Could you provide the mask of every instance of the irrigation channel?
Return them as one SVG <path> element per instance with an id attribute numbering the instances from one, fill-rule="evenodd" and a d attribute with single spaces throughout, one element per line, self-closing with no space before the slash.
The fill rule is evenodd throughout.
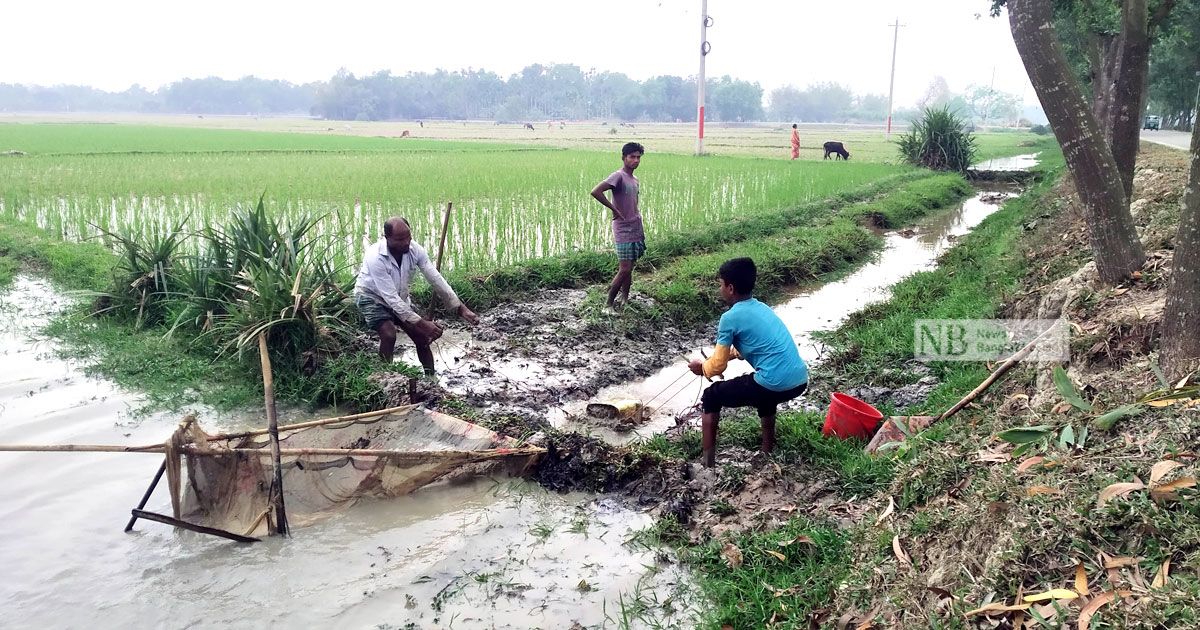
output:
<path id="1" fill-rule="evenodd" d="M 686 572 L 664 551 L 630 542 L 633 533 L 651 524 L 651 517 L 607 496 L 553 493 L 512 478 L 430 486 L 399 500 L 365 502 L 324 522 L 294 531 L 294 537 L 245 546 L 144 521 L 129 535 L 120 530 L 161 459 L 133 454 L 0 453 L 0 589 L 6 627 L 186 627 L 221 623 L 239 627 L 333 624 L 342 627 L 492 628 L 645 627 L 654 624 L 688 626 L 698 600 Z M 180 414 L 135 415 L 129 411 L 143 402 L 137 394 L 85 375 L 77 362 L 59 359 L 39 330 L 68 302 L 43 281 L 22 276 L 0 301 L 0 443 L 147 443 L 161 441 L 175 426 Z M 874 260 L 836 281 L 794 295 L 777 307 L 809 358 L 817 356 L 811 332 L 831 329 L 854 311 L 886 297 L 889 287 L 909 273 L 934 266 L 939 255 L 996 209 L 1009 192 L 984 191 L 953 210 L 935 214 L 908 231 L 886 233 L 886 246 Z M 526 392 L 537 387 L 554 389 L 586 370 L 545 365 L 527 357 L 475 366 Z M 454 329 L 439 358 L 448 367 L 447 386 L 467 393 L 469 379 L 455 376 L 478 362 L 472 358 L 496 343 Z M 659 406 L 650 421 L 629 433 L 588 430 L 623 442 L 673 426 L 675 413 L 693 404 L 700 383 L 684 378 L 686 391 Z M 642 379 L 611 385 L 596 397 L 650 398 L 684 370 L 681 360 L 669 363 Z M 221 414 L 199 410 L 208 429 L 259 428 L 261 413 Z M 586 399 L 566 400 L 549 414 L 555 424 L 571 425 Z M 168 512 L 169 500 L 164 491 L 152 499 L 147 509 Z M 991 165 L 991 169 L 1028 167 L 1030 156 Z M 296 413 L 284 413 L 287 422 L 308 419 Z"/>

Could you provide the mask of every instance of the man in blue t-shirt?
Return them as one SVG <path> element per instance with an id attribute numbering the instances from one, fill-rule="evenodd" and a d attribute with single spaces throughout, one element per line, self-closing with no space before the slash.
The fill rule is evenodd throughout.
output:
<path id="1" fill-rule="evenodd" d="M 715 352 L 706 361 L 694 360 L 688 365 L 692 372 L 710 378 L 722 374 L 730 359 L 745 359 L 756 371 L 730 380 L 715 383 L 704 391 L 702 398 L 702 432 L 703 465 L 710 467 L 715 464 L 715 451 L 720 409 L 730 407 L 755 407 L 762 422 L 761 450 L 768 454 L 774 449 L 777 406 L 804 393 L 808 382 L 808 369 L 784 323 L 770 307 L 752 297 L 757 271 L 751 258 L 736 258 L 723 263 L 718 272 L 721 298 L 732 307 L 719 319 Z"/>

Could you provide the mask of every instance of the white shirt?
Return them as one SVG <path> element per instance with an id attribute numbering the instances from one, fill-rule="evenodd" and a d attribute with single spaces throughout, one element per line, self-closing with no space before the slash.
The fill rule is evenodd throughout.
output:
<path id="1" fill-rule="evenodd" d="M 410 286 L 414 266 L 419 268 L 445 306 L 454 311 L 462 304 L 456 294 L 433 264 L 424 248 L 414 242 L 410 243 L 409 251 L 397 262 L 388 249 L 386 239 L 381 239 L 366 249 L 363 263 L 357 276 L 355 287 L 355 296 L 367 296 L 388 308 L 404 322 L 412 323 L 423 319 L 412 308 L 410 298 Z"/>

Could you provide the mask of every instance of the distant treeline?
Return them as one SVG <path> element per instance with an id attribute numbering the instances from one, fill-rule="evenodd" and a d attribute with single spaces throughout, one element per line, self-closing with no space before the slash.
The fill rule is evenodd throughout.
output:
<path id="1" fill-rule="evenodd" d="M 49 87 L 0 84 L 0 111 L 184 113 L 189 114 L 304 114 L 339 120 L 434 119 L 483 119 L 514 122 L 539 120 L 692 121 L 696 120 L 696 88 L 695 77 L 657 76 L 639 82 L 622 73 L 586 71 L 573 64 L 533 64 L 506 79 L 488 70 L 418 72 L 395 76 L 386 70 L 360 77 L 343 70 L 326 81 L 298 85 L 289 82 L 248 77 L 236 80 L 214 78 L 180 80 L 152 92 L 136 84 L 123 92 L 108 92 L 85 86 L 57 86 Z M 824 84 L 803 90 L 784 88 L 776 106 L 764 107 L 764 91 L 759 84 L 724 76 L 706 81 L 706 118 L 716 121 L 758 121 L 767 120 L 817 122 L 857 120 L 877 122 L 883 118 L 887 102 L 881 95 L 857 96 L 844 87 Z"/>

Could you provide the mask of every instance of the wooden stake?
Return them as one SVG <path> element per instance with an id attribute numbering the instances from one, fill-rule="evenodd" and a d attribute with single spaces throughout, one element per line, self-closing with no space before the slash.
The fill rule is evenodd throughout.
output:
<path id="1" fill-rule="evenodd" d="M 150 520 L 199 533 L 207 534 L 245 543 L 260 542 L 261 539 L 245 536 L 219 529 L 195 524 L 179 519 L 160 514 L 133 508 L 132 513 L 134 519 L 143 519 Z"/>
<path id="2" fill-rule="evenodd" d="M 283 494 L 281 455 L 280 451 L 276 410 L 273 388 L 273 375 L 268 351 L 265 331 L 259 333 L 258 340 L 263 381 L 266 412 L 267 416 L 273 467 L 273 477 L 270 496 L 275 510 L 275 519 L 276 531 L 285 537 L 290 534 L 287 522 Z"/>
<path id="3" fill-rule="evenodd" d="M 439 246 L 435 266 L 439 272 L 442 265 L 449 224 L 452 208 L 452 202 L 448 202 L 445 210 L 441 234 Z"/>
<path id="4" fill-rule="evenodd" d="M 166 469 L 166 461 L 164 457 L 164 460 L 142 498 L 134 511 L 135 513 L 128 522 L 124 530 L 126 532 L 130 532 L 133 528 L 138 518 L 136 511 L 141 510 L 145 507 L 149 499 L 153 493 L 157 485 L 160 481 Z"/>

